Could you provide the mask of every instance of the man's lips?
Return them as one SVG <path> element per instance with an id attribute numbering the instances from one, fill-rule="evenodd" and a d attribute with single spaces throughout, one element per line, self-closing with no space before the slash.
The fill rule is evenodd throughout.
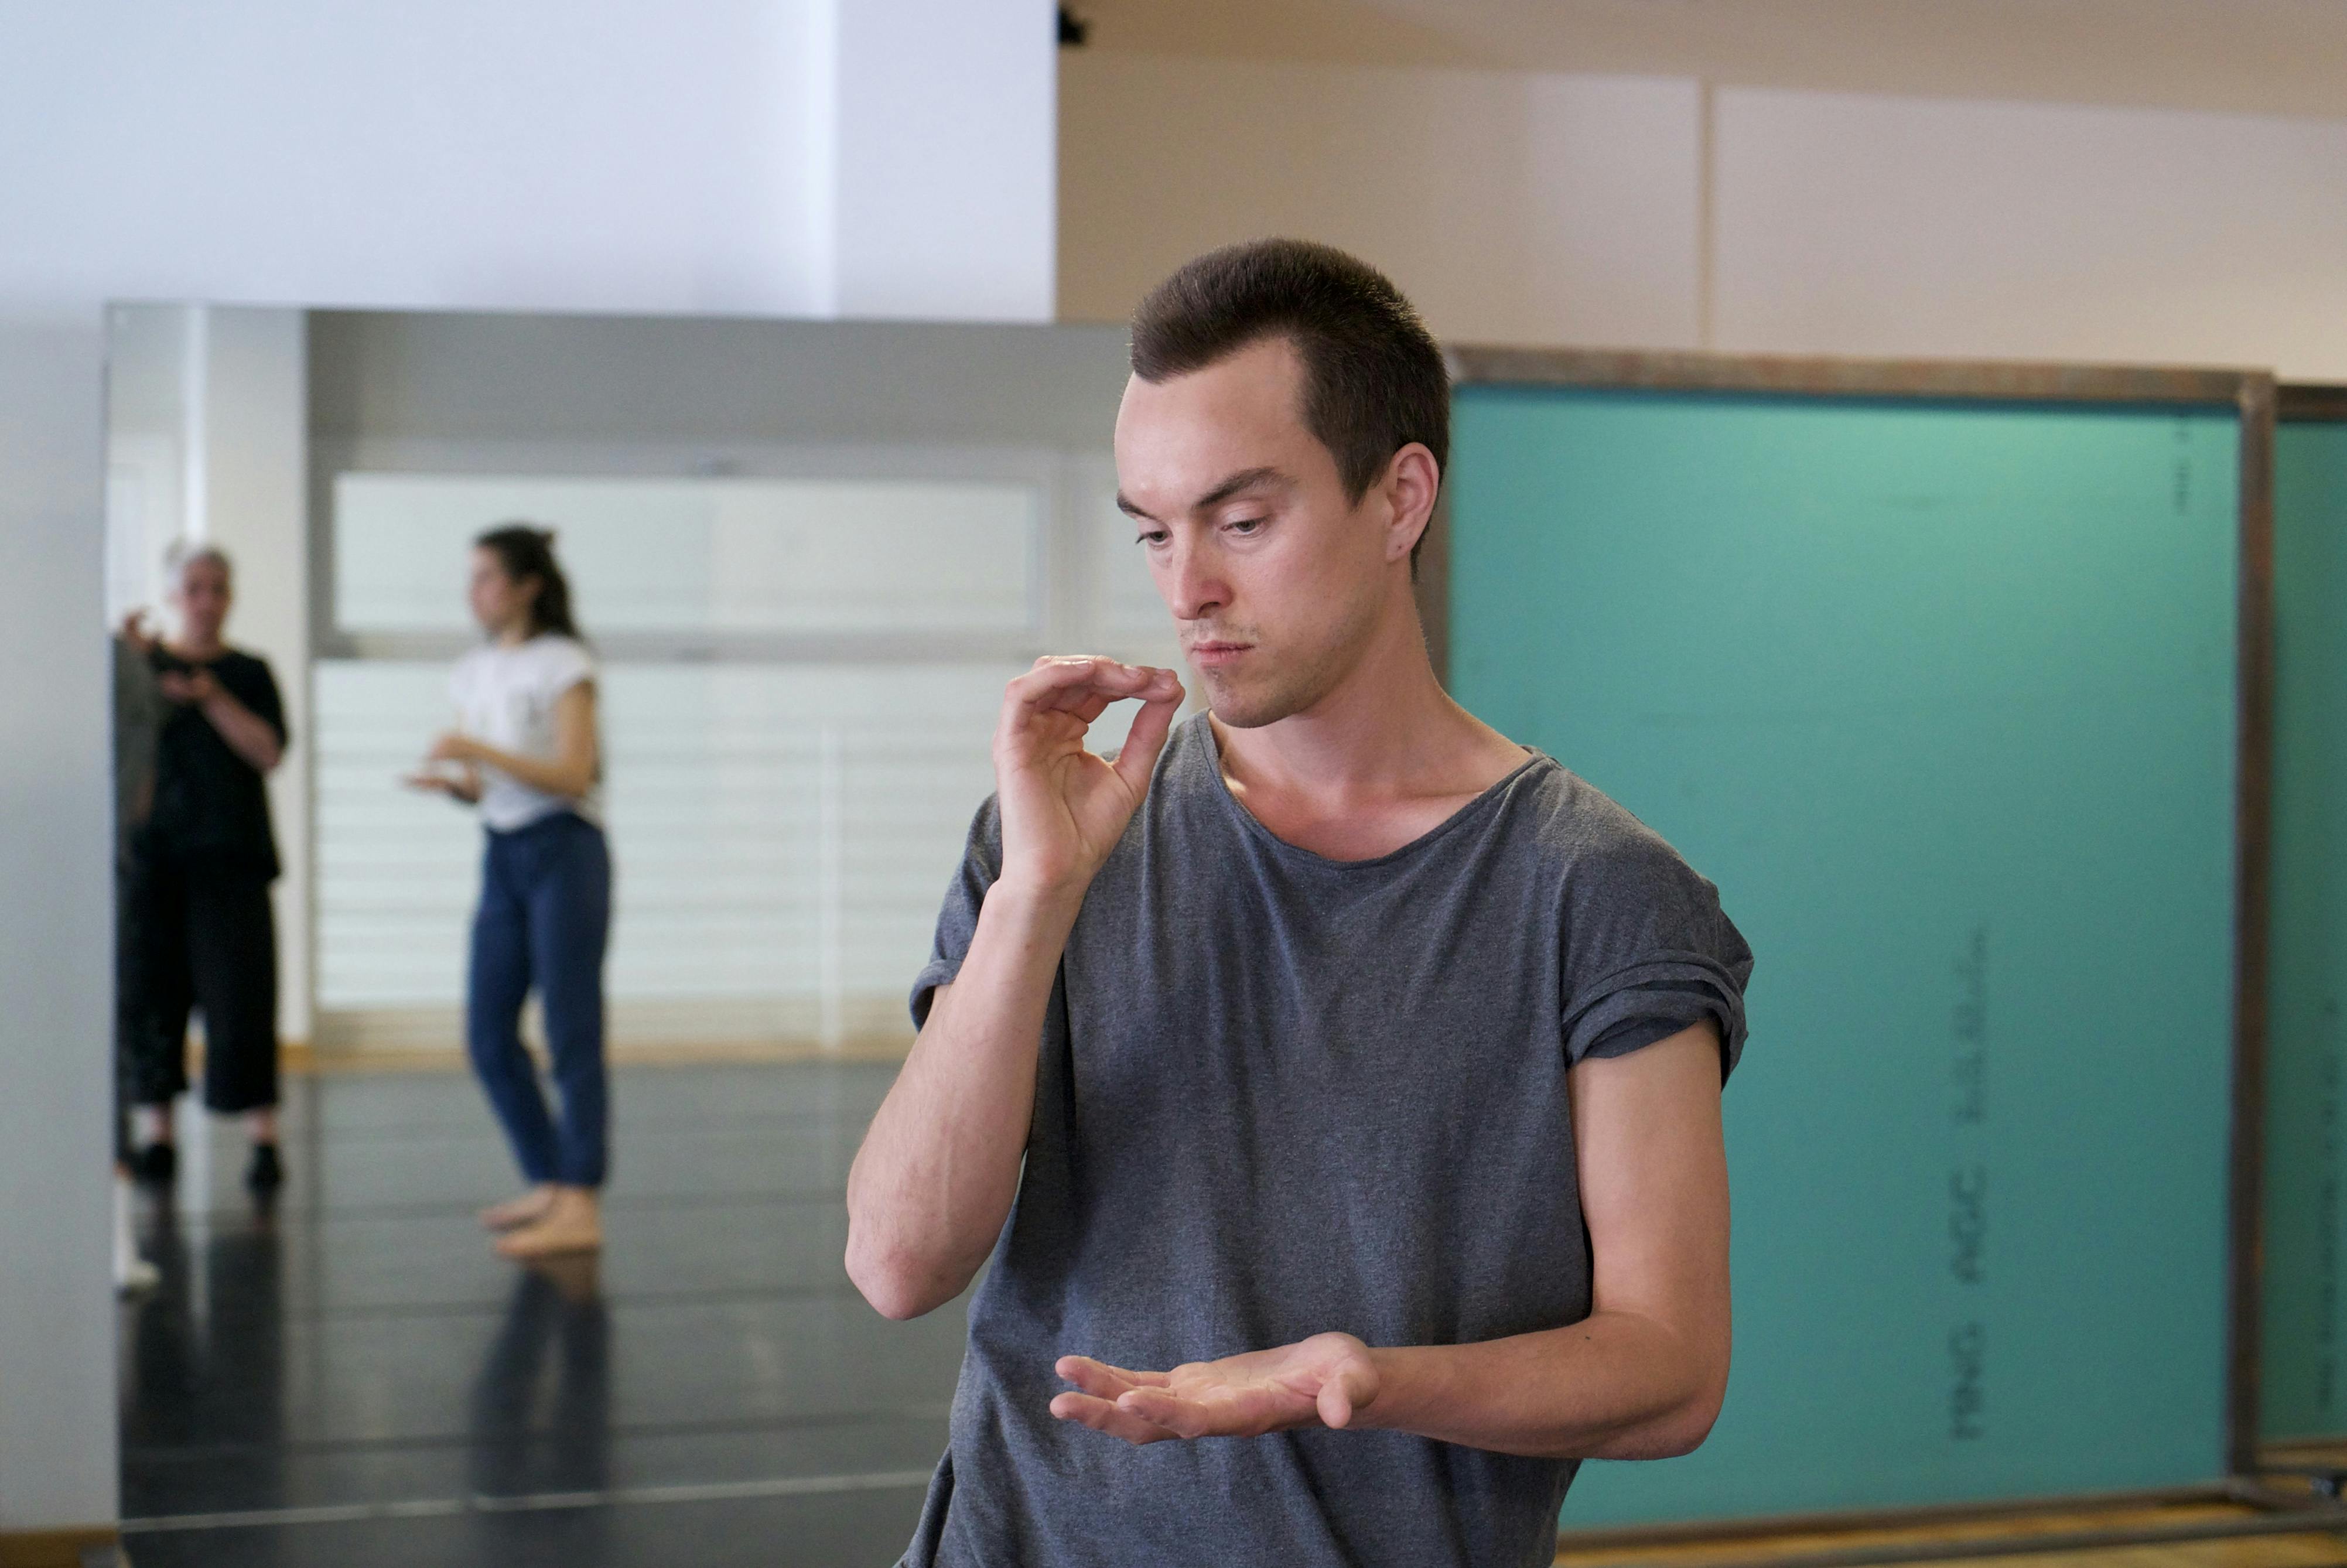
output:
<path id="1" fill-rule="evenodd" d="M 1233 662 L 1253 649 L 1253 644 L 1228 641 L 1206 641 L 1192 644 L 1187 655 L 1194 663 L 1201 666 L 1213 667 Z"/>

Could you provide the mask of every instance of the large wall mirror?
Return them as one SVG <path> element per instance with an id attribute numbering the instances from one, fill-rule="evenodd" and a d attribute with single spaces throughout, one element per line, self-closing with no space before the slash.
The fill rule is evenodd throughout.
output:
<path id="1" fill-rule="evenodd" d="M 217 543 L 234 562 L 229 639 L 274 669 L 294 743 L 268 784 L 284 873 L 276 885 L 282 1038 L 298 1071 L 283 1083 L 284 1187 L 265 1205 L 241 1189 L 242 1132 L 180 1104 L 177 1182 L 140 1205 L 138 1244 L 163 1277 L 123 1318 L 122 1511 L 141 1561 L 231 1561 L 266 1528 L 296 1528 L 324 1561 L 370 1561 L 395 1514 L 436 1535 L 435 1561 L 511 1560 L 520 1520 L 574 1517 L 610 1559 L 729 1510 L 788 1562 L 889 1562 L 904 1546 L 939 1450 L 964 1334 L 959 1306 L 897 1326 L 856 1298 L 841 1267 L 846 1166 L 911 1033 L 905 1001 L 974 809 L 993 785 L 988 747 L 1005 681 L 1048 650 L 1174 663 L 1174 633 L 1114 496 L 1110 436 L 1127 367 L 1122 330 L 276 310 L 166 303 L 113 308 L 108 420 L 109 614 L 173 630 L 162 560 L 173 540 Z M 517 1268 L 493 1255 L 472 1214 L 517 1180 L 466 1061 L 461 1012 L 482 844 L 473 814 L 399 784 L 452 716 L 451 666 L 482 640 L 466 600 L 470 541 L 507 518 L 552 528 L 597 664 L 615 909 L 607 971 L 614 1128 L 602 1262 Z M 1104 714 L 1093 743 L 1114 746 L 1131 706 Z"/>
<path id="2" fill-rule="evenodd" d="M 620 874 L 610 977 L 615 1048 L 887 1049 L 907 1037 L 903 1001 L 973 805 L 990 787 L 986 744 L 1001 683 L 1044 650 L 1088 649 L 1170 664 L 1173 630 L 1114 503 L 1109 435 L 1125 364 L 1120 330 L 315 312 L 129 305 L 114 311 L 110 466 L 114 610 L 163 607 L 159 562 L 170 538 L 217 539 L 238 561 L 237 634 L 276 665 L 307 741 L 275 786 L 289 866 L 280 915 L 290 948 L 284 1032 L 319 1052 L 454 1050 L 477 835 L 465 815 L 395 784 L 448 715 L 448 666 L 477 639 L 463 592 L 467 544 L 490 523 L 519 518 L 554 528 L 602 674 L 609 816 Z"/>

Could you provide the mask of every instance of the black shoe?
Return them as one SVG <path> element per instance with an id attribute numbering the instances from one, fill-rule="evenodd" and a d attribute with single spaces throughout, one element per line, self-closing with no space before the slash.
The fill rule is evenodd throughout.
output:
<path id="1" fill-rule="evenodd" d="M 254 1143 L 245 1176 L 246 1185 L 256 1193 L 272 1192 L 283 1183 L 284 1173 L 275 1143 L 262 1142 Z"/>
<path id="2" fill-rule="evenodd" d="M 134 1176 L 142 1183 L 158 1185 L 168 1184 L 174 1181 L 177 1172 L 176 1147 L 169 1143 L 157 1141 L 133 1153 L 129 1163 Z"/>

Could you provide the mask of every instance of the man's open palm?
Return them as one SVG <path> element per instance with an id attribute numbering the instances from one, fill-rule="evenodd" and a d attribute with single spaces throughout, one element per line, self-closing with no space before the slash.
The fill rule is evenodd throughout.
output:
<path id="1" fill-rule="evenodd" d="M 1343 1428 L 1377 1398 L 1378 1376 L 1365 1344 L 1349 1335 L 1328 1332 L 1286 1347 L 1174 1368 L 1170 1372 L 1126 1370 L 1081 1356 L 1061 1358 L 1056 1372 L 1076 1389 L 1053 1398 L 1051 1413 L 1137 1444 L 1174 1438 L 1245 1437 L 1309 1426 Z"/>

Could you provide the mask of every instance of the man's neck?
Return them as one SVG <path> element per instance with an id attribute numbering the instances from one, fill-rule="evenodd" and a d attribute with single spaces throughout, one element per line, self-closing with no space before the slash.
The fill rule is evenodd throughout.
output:
<path id="1" fill-rule="evenodd" d="M 1340 811 L 1353 804 L 1472 796 L 1522 764 L 1524 753 L 1453 702 L 1436 680 L 1414 610 L 1396 617 L 1338 685 L 1307 710 L 1258 728 L 1240 730 L 1212 720 L 1226 777 L 1240 794 L 1318 803 L 1321 810 Z"/>

